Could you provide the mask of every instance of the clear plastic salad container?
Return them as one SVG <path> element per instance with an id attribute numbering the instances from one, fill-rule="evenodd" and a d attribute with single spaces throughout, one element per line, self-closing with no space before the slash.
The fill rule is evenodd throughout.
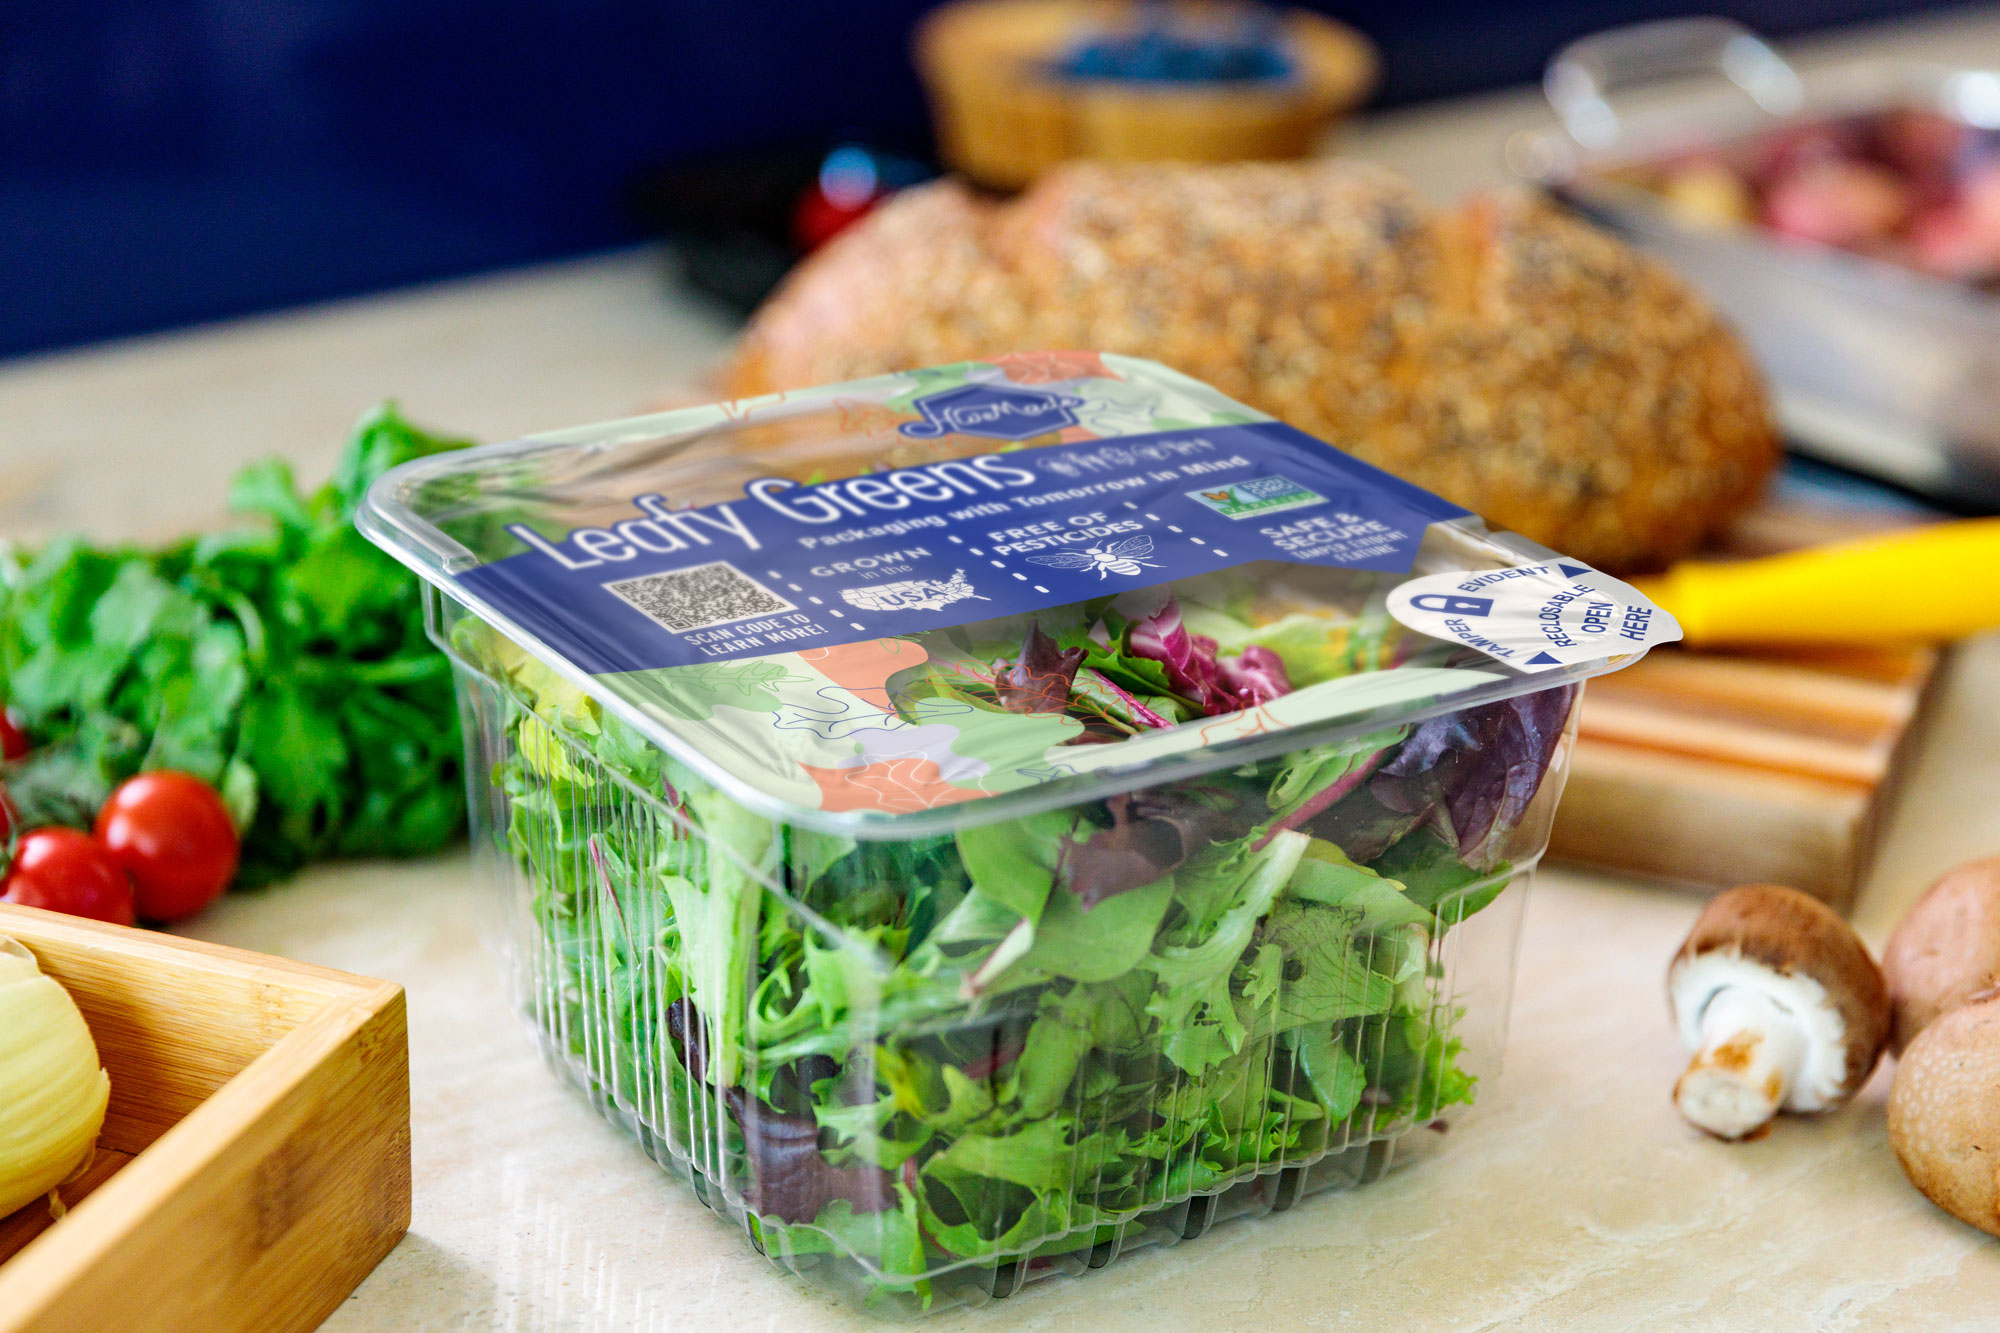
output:
<path id="1" fill-rule="evenodd" d="M 1562 786 L 1580 680 L 1629 661 L 1671 626 L 1624 585 L 1545 552 L 1159 365 L 1110 355 L 1044 352 L 600 425 L 413 462 L 381 478 L 361 527 L 426 579 L 433 635 L 457 666 L 478 845 L 501 888 L 516 997 L 554 1068 L 774 1261 L 886 1308 L 919 1311 L 1010 1295 L 1028 1278 L 1100 1268 L 1126 1249 L 1196 1237 L 1218 1218 L 1283 1210 L 1305 1193 L 1367 1181 L 1431 1140 L 1475 1102 L 1500 1060 L 1523 897 Z"/>

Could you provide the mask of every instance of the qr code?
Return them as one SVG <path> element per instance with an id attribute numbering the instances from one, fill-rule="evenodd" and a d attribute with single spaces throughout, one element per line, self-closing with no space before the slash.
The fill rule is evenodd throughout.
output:
<path id="1" fill-rule="evenodd" d="M 727 563 L 717 562 L 697 567 L 607 583 L 602 586 L 665 628 L 676 631 L 688 631 L 760 616 L 796 610 L 796 606 Z"/>

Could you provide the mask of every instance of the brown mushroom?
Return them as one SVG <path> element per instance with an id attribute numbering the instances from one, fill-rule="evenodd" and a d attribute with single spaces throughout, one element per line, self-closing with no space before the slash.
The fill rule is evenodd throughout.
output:
<path id="1" fill-rule="evenodd" d="M 1891 1144 L 1910 1181 L 1939 1207 L 1971 1225 L 2000 1236 L 2000 991 L 1979 993 L 1924 1027 L 1902 1056 L 1892 1087 L 1887 1115 Z"/>
<path id="2" fill-rule="evenodd" d="M 1900 1054 L 1928 1024 L 1975 993 L 2000 984 L 2000 857 L 1965 864 L 1944 875 L 1912 906 L 1892 933 L 1884 953 L 1883 966 L 1893 1010 L 1892 1048 Z"/>
<path id="3" fill-rule="evenodd" d="M 1802 891 L 1755 883 L 1725 891 L 1705 907 L 1669 969 L 1669 996 L 1677 1025 L 1694 1058 L 1675 1086 L 1674 1103 L 1688 1121 L 1723 1139 L 1739 1139 L 1762 1128 L 1780 1110 L 1815 1112 L 1841 1105 L 1868 1079 L 1886 1041 L 1890 1018 L 1885 982 L 1863 944 L 1839 915 Z"/>

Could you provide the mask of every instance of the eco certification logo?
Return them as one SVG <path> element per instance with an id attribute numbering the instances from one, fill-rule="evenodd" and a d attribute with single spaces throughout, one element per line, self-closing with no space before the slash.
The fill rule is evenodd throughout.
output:
<path id="1" fill-rule="evenodd" d="M 1284 477 L 1266 477 L 1187 492 L 1188 497 L 1229 519 L 1236 520 L 1326 503 L 1325 497 Z"/>

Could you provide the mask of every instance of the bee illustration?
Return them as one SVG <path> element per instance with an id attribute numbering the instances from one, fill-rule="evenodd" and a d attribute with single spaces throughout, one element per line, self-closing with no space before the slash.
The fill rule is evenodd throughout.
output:
<path id="1" fill-rule="evenodd" d="M 1158 568 L 1157 563 L 1144 558 L 1153 554 L 1153 538 L 1143 535 L 1104 545 L 1093 545 L 1080 552 L 1065 552 L 1060 554 L 1026 557 L 1030 562 L 1053 568 L 1096 572 L 1101 580 L 1109 574 L 1136 575 L 1144 568 Z"/>
<path id="2" fill-rule="evenodd" d="M 1201 492 L 1205 498 L 1218 503 L 1228 503 L 1234 498 L 1230 489 L 1216 492 Z"/>

